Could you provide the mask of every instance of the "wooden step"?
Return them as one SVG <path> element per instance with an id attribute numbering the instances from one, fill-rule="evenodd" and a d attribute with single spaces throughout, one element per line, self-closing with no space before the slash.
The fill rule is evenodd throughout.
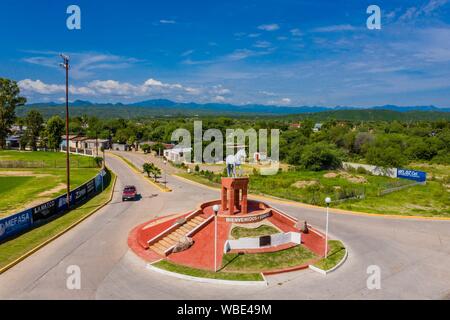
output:
<path id="1" fill-rule="evenodd" d="M 151 245 L 153 246 L 150 246 L 150 249 L 154 251 L 160 255 L 165 256 L 165 255 L 164 251 L 162 251 L 157 247 L 155 245 Z"/>
<path id="2" fill-rule="evenodd" d="M 205 221 L 206 220 L 202 217 L 199 216 L 195 217 L 195 218 L 190 221 L 193 221 L 198 222 L 199 224 Z"/>
<path id="3" fill-rule="evenodd" d="M 169 239 L 166 237 L 162 239 L 158 242 L 161 243 L 163 246 L 164 244 L 164 247 L 168 248 L 172 246 L 175 242 L 173 240 Z"/>
<path id="4" fill-rule="evenodd" d="M 155 246 L 157 248 L 161 251 L 164 252 L 168 247 L 160 243 L 160 241 L 156 243 Z"/>
<path id="5" fill-rule="evenodd" d="M 186 225 L 190 227 L 192 229 L 199 225 L 199 222 L 191 220 L 192 221 L 189 221 Z"/>
<path id="6" fill-rule="evenodd" d="M 178 229 L 181 231 L 185 234 L 189 232 L 190 230 L 191 232 L 191 228 L 188 227 L 184 225 L 180 228 Z"/>
<path id="7" fill-rule="evenodd" d="M 168 235 L 167 238 L 173 240 L 171 241 L 177 242 L 179 241 L 179 237 L 173 233 L 172 233 Z"/>

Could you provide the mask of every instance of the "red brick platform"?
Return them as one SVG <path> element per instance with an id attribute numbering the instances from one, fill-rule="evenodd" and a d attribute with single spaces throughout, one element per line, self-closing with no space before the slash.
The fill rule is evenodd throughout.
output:
<path id="1" fill-rule="evenodd" d="M 266 220 L 283 232 L 300 232 L 303 245 L 321 257 L 324 252 L 325 243 L 324 236 L 313 228 L 309 228 L 309 233 L 303 233 L 296 227 L 298 223 L 297 219 L 275 209 L 262 202 L 246 200 L 246 182 L 239 181 L 237 185 L 242 190 L 242 199 L 239 203 L 233 196 L 231 202 L 224 198 L 203 203 L 194 210 L 188 213 L 156 218 L 138 226 L 129 233 L 128 246 L 140 257 L 149 262 L 154 262 L 161 259 L 166 259 L 174 263 L 200 269 L 214 270 L 214 219 L 213 205 L 221 205 L 225 201 L 229 207 L 233 203 L 233 210 L 219 210 L 217 217 L 217 267 L 221 266 L 225 242 L 230 238 L 230 230 L 233 224 L 240 224 L 251 223 Z M 248 254 L 256 253 L 281 251 L 299 244 L 287 243 L 282 245 L 255 249 L 237 250 Z M 193 239 L 193 245 L 184 251 L 178 252 L 172 251 L 179 240 L 185 236 Z M 263 273 L 270 274 L 298 270 L 309 266 L 307 264 L 286 269 L 268 271 Z M 226 181 L 228 194 L 239 195 L 232 187 L 233 183 L 228 180 L 233 179 L 228 177 Z"/>

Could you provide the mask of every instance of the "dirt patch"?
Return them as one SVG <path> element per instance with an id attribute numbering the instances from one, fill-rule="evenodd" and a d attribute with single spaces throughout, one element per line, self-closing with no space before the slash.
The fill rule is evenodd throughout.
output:
<path id="1" fill-rule="evenodd" d="M 31 171 L 0 171 L 0 176 L 7 176 L 26 177 L 47 177 L 52 176 L 54 175 L 48 174 L 38 174 L 34 173 Z"/>
<path id="2" fill-rule="evenodd" d="M 298 181 L 291 185 L 294 187 L 299 188 L 301 189 L 304 188 L 311 186 L 317 185 L 318 183 L 319 182 L 314 180 L 310 181 L 305 181 L 299 180 L 301 181 Z"/>
<path id="3" fill-rule="evenodd" d="M 40 197 L 44 197 L 51 196 L 53 194 L 63 190 L 66 188 L 66 184 L 62 183 L 59 184 L 53 188 L 49 190 L 43 192 L 37 195 Z"/>
<path id="4" fill-rule="evenodd" d="M 330 172 L 323 175 L 324 178 L 335 178 L 339 176 L 339 174 L 338 173 Z"/>
<path id="5" fill-rule="evenodd" d="M 367 179 L 362 176 L 356 175 L 358 176 L 353 176 L 345 177 L 347 181 L 354 183 L 360 184 L 364 184 L 368 182 Z"/>

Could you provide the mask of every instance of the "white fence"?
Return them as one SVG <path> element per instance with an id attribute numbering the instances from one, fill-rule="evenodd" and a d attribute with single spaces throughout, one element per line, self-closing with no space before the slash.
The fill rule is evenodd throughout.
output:
<path id="1" fill-rule="evenodd" d="M 344 169 L 348 170 L 350 168 L 355 169 L 362 168 L 371 173 L 374 175 L 381 176 L 387 176 L 393 178 L 397 178 L 397 168 L 386 168 L 372 165 L 362 164 L 357 163 L 343 162 L 342 164 Z"/>
<path id="2" fill-rule="evenodd" d="M 242 238 L 235 240 L 226 240 L 224 247 L 224 252 L 226 253 L 231 250 L 257 249 L 261 248 L 260 241 L 260 237 L 252 238 Z M 286 233 L 282 233 L 274 234 L 270 236 L 270 247 L 278 246 L 284 244 L 288 243 L 292 243 L 301 244 L 301 234 L 294 232 L 290 232 Z"/>

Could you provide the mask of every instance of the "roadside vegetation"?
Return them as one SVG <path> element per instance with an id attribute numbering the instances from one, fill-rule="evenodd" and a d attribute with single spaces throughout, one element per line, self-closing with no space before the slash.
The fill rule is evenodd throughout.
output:
<path id="1" fill-rule="evenodd" d="M 296 245 L 298 246 L 283 250 L 274 252 L 245 254 L 233 253 L 224 254 L 223 258 L 222 269 L 223 271 L 242 272 L 259 272 L 293 267 L 306 264 L 314 259 L 317 259 L 317 255 L 302 245 Z"/>
<path id="2" fill-rule="evenodd" d="M 327 258 L 324 258 L 313 264 L 316 267 L 325 271 L 327 271 L 331 269 L 341 262 L 341 261 L 344 257 L 346 252 L 346 249 L 342 242 L 338 240 L 329 240 L 328 242 L 329 250 Z"/>
<path id="3" fill-rule="evenodd" d="M 234 227 L 231 231 L 231 235 L 234 239 L 238 239 L 248 237 L 257 237 L 270 235 L 275 234 L 281 232 L 279 230 L 272 226 L 266 225 L 261 225 L 255 228 L 239 227 L 240 226 Z"/>
<path id="4" fill-rule="evenodd" d="M 99 207 L 106 203 L 110 198 L 113 191 L 113 183 L 115 176 L 113 172 L 109 171 L 105 177 L 105 188 L 104 192 L 98 194 L 86 202 L 74 208 L 66 214 L 56 216 L 48 223 L 37 227 L 7 242 L 0 244 L 0 269 L 22 256 L 31 250 L 41 245 L 53 237 L 71 226 L 87 216 Z"/>
<path id="5" fill-rule="evenodd" d="M 263 281 L 264 279 L 260 273 L 247 273 L 225 272 L 222 271 L 216 272 L 198 269 L 193 268 L 176 264 L 173 263 L 167 260 L 162 260 L 151 265 L 155 267 L 165 270 L 194 277 L 216 279 L 226 280 L 243 281 Z"/>

